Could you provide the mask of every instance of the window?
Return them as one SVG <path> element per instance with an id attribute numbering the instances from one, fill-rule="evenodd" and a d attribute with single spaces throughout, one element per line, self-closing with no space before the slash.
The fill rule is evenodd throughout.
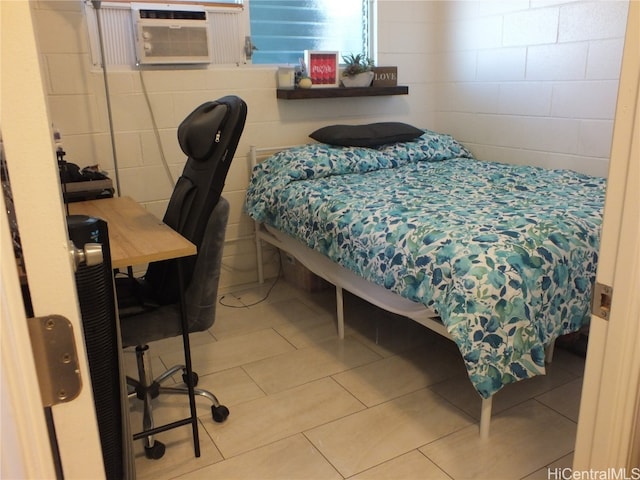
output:
<path id="1" fill-rule="evenodd" d="M 371 57 L 370 32 L 370 0 L 249 0 L 249 7 L 252 42 L 256 47 L 252 60 L 253 64 L 297 64 L 303 55 L 304 50 L 339 51 L 341 55 L 362 53 Z"/>
<path id="2" fill-rule="evenodd" d="M 247 63 L 246 44 L 250 29 L 252 42 L 257 48 L 250 59 L 253 64 L 298 64 L 305 50 L 338 51 L 341 55 L 362 53 L 373 57 L 370 31 L 372 22 L 372 6 L 374 0 L 226 0 L 219 1 L 199 0 L 170 0 L 164 4 L 139 3 L 123 0 L 106 0 L 98 2 L 104 39 L 104 60 L 106 65 L 124 69 L 136 66 L 136 48 L 141 48 L 140 41 L 136 36 L 135 15 L 136 9 L 159 8 L 179 10 L 199 7 L 207 12 L 208 33 L 211 52 L 211 64 L 218 65 L 240 64 Z M 91 2 L 85 0 L 84 4 L 89 32 L 92 63 L 97 68 L 102 63 L 97 22 L 98 14 Z"/>

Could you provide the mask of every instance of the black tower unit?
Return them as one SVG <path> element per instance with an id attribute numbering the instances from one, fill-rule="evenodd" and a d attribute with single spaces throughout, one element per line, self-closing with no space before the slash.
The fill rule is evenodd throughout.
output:
<path id="1" fill-rule="evenodd" d="M 97 243 L 102 244 L 103 264 L 91 266 L 81 265 L 77 267 L 75 276 L 95 405 L 105 470 L 107 479 L 124 479 L 124 462 L 122 389 L 120 377 L 119 344 L 116 309 L 108 235 L 107 223 L 103 220 L 83 215 L 69 215 L 67 219 L 69 236 L 76 248 L 82 250 L 87 243 Z"/>

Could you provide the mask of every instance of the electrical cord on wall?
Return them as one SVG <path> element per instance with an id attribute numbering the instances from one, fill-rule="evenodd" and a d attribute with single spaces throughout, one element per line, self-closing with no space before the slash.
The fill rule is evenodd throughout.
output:
<path id="1" fill-rule="evenodd" d="M 162 163 L 168 178 L 172 186 L 175 187 L 175 181 L 168 165 L 160 137 L 159 132 L 155 118 L 146 86 L 142 69 L 137 70 L 139 73 L 142 89 L 145 99 L 150 115 L 152 123 L 153 130 L 156 140 L 157 145 L 160 153 L 161 163 Z"/>
<path id="2" fill-rule="evenodd" d="M 101 1 L 97 0 L 92 0 L 93 9 L 95 9 L 97 22 L 101 61 L 106 100 L 108 119 L 114 167 L 117 195 L 121 197 L 121 190 L 119 178 L 119 173 L 115 141 L 115 136 L 113 126 L 113 122 L 109 88 L 108 83 L 106 63 L 104 49 L 104 42 L 101 21 L 101 15 L 100 11 Z"/>

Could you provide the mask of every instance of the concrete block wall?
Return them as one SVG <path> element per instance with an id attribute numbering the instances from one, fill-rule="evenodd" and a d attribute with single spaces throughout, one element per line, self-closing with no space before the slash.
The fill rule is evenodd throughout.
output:
<path id="1" fill-rule="evenodd" d="M 451 133 L 469 146 L 478 158 L 515 163 L 533 164 L 551 168 L 568 168 L 600 176 L 607 176 L 619 76 L 626 25 L 628 1 L 511 0 L 513 1 L 436 2 L 437 11 L 429 27 L 437 31 L 439 49 L 431 54 L 436 86 L 435 124 L 437 129 Z"/>
<path id="2" fill-rule="evenodd" d="M 535 0 L 475 1 L 378 0 L 378 65 L 398 65 L 399 84 L 410 85 L 408 96 L 277 101 L 275 66 L 213 66 L 203 69 L 108 70 L 109 102 L 112 114 L 121 194 L 132 196 L 160 218 L 186 158 L 177 145 L 176 130 L 182 119 L 200 103 L 227 95 L 238 95 L 249 104 L 247 123 L 222 194 L 232 203 L 221 283 L 223 289 L 256 281 L 253 224 L 242 209 L 249 177 L 248 154 L 249 146 L 282 146 L 309 142 L 308 133 L 326 124 L 400 121 L 453 134 L 469 145 L 479 158 L 570 168 L 606 176 L 627 1 L 569 2 Z M 81 1 L 36 0 L 33 8 L 51 120 L 62 134 L 68 160 L 82 166 L 97 164 L 115 178 L 103 74 L 91 65 L 87 30 Z M 266 273 L 274 276 L 277 267 L 273 256 Z M 163 155 L 173 178 L 167 175 Z"/>

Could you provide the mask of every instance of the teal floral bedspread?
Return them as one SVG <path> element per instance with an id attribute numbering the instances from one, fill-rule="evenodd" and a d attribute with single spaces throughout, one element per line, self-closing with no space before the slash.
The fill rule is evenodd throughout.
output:
<path id="1" fill-rule="evenodd" d="M 280 152 L 254 168 L 245 207 L 252 218 L 278 228 L 368 280 L 436 311 L 461 351 L 471 381 L 481 396 L 487 398 L 507 384 L 545 373 L 544 349 L 556 336 L 575 331 L 588 322 L 591 287 L 595 277 L 606 180 L 569 171 L 510 165 L 473 159 L 469 151 L 451 137 L 428 131 L 415 141 L 383 146 L 375 149 L 311 144 Z"/>

